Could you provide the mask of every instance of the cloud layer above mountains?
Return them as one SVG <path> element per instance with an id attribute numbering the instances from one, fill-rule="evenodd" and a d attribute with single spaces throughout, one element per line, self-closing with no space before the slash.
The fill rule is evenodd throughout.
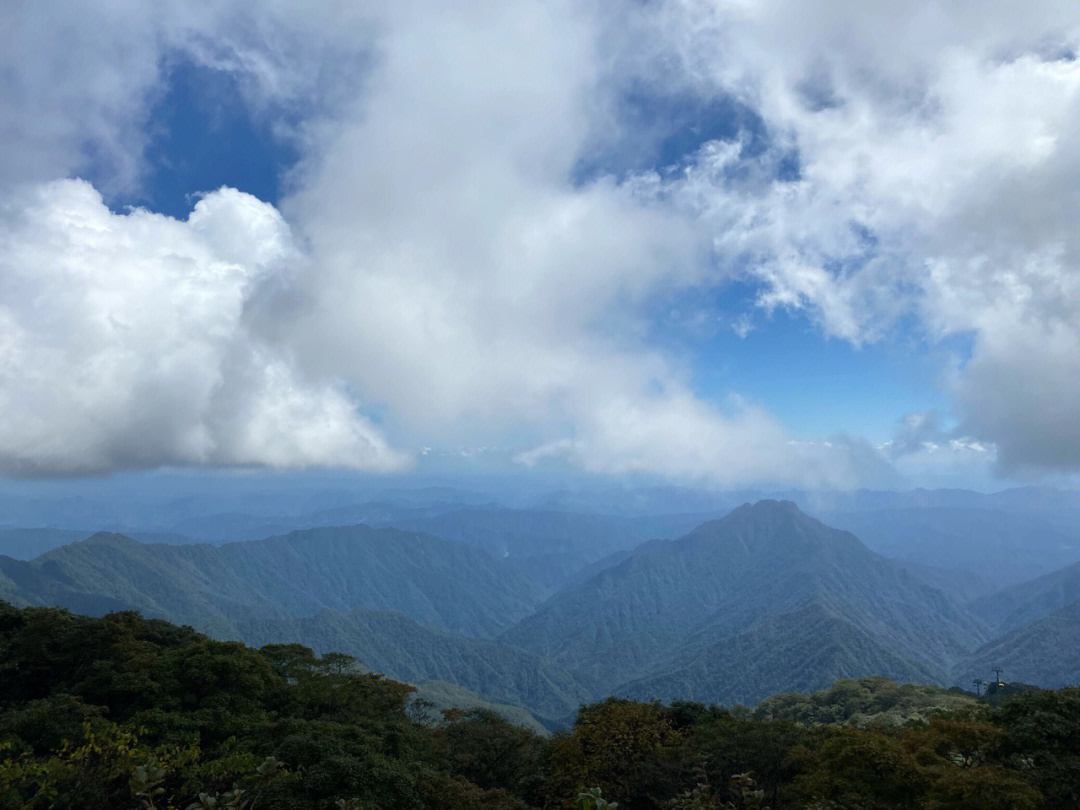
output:
<path id="1" fill-rule="evenodd" d="M 889 483 L 897 467 L 996 463 L 1003 473 L 1074 472 L 1080 456 L 1080 239 L 1074 226 L 1080 185 L 1080 11 L 1068 3 L 826 4 L 809 17 L 799 3 L 686 1 L 643 4 L 480 2 L 452 12 L 433 3 L 217 4 L 212 12 L 179 2 L 152 13 L 141 4 L 21 4 L 2 12 L 0 171 L 0 469 L 13 474 L 67 474 L 178 464 L 407 468 L 415 449 L 429 443 L 499 444 L 524 465 L 559 458 L 596 473 L 640 472 L 721 484 L 764 482 L 833 486 Z M 734 282 L 754 286 L 759 319 L 778 308 L 807 315 L 823 337 L 857 344 L 903 339 L 919 346 L 964 345 L 939 371 L 955 412 L 931 443 L 904 439 L 877 451 L 865 439 L 796 435 L 759 402 L 699 389 L 693 350 L 658 340 L 652 317 L 658 299 L 707 295 Z M 231 189 L 206 189 L 186 221 L 105 204 L 146 193 L 148 143 L 171 63 L 203 65 L 235 79 L 252 113 L 297 147 L 301 160 L 287 170 L 284 197 L 272 204 Z M 688 126 L 677 155 L 663 111 L 671 98 L 687 109 L 741 110 L 737 126 Z M 647 113 L 628 117 L 628 98 Z"/>

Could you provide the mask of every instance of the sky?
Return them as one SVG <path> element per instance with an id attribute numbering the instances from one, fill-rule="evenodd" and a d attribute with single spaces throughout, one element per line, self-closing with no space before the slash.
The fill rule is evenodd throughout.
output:
<path id="1" fill-rule="evenodd" d="M 818 3 L 711 0 L 399 2 L 14 2 L 0 8 L 0 471 L 4 481 L 78 480 L 179 470 L 220 482 L 223 472 L 408 477 L 505 472 L 516 480 L 641 479 L 717 489 L 763 486 L 834 489 L 963 486 L 986 490 L 1034 482 L 1076 487 L 1080 455 L 1080 10 L 1074 2 Z"/>

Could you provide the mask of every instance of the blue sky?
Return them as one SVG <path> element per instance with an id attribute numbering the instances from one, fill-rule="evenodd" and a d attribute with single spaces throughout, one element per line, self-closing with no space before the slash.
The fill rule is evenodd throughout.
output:
<path id="1" fill-rule="evenodd" d="M 10 481 L 184 470 L 324 471 L 415 477 L 501 469 L 524 478 L 633 477 L 707 488 L 961 485 L 987 489 L 1037 481 L 1073 486 L 1080 457 L 1080 244 L 1069 216 L 1080 152 L 1073 116 L 1080 113 L 1080 14 L 1051 2 L 1019 17 L 1012 9 L 914 3 L 886 11 L 838 1 L 813 20 L 780 2 L 716 3 L 564 7 L 515 1 L 450 12 L 438 5 L 284 4 L 269 10 L 228 3 L 205 13 L 168 3 L 165 10 L 19 7 L 5 13 L 3 205 L 0 209 L 0 398 L 9 417 L 0 432 L 0 470 Z M 79 34 L 91 18 L 101 44 Z"/>

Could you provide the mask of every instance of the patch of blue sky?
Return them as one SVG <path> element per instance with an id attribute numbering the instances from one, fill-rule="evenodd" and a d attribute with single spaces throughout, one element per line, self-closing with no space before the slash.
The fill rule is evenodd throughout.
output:
<path id="1" fill-rule="evenodd" d="M 275 205 L 282 195 L 284 174 L 300 158 L 296 147 L 274 127 L 290 117 L 285 110 L 263 110 L 256 113 L 246 101 L 234 73 L 179 60 L 168 68 L 165 90 L 151 110 L 147 127 L 149 141 L 145 154 L 148 169 L 139 192 L 109 202 L 116 211 L 134 204 L 175 217 L 186 218 L 199 194 L 225 186 L 236 188 Z"/>
<path id="2" fill-rule="evenodd" d="M 931 344 L 919 330 L 913 318 L 902 319 L 884 338 L 857 346 L 845 340 L 827 337 L 804 311 L 778 308 L 768 313 L 756 304 L 761 287 L 752 281 L 733 282 L 714 290 L 696 290 L 668 298 L 652 312 L 650 342 L 682 356 L 690 370 L 693 392 L 723 407 L 734 394 L 752 404 L 764 407 L 795 434 L 806 439 L 823 438 L 839 433 L 862 436 L 877 444 L 890 439 L 903 413 L 936 410 L 947 418 L 951 403 L 941 376 L 954 359 L 970 355 L 969 339 L 959 336 Z"/>
<path id="3" fill-rule="evenodd" d="M 743 157 L 750 161 L 764 154 L 771 144 L 770 134 L 763 119 L 755 110 L 731 96 L 700 97 L 688 93 L 662 94 L 646 86 L 633 86 L 620 95 L 613 113 L 615 124 L 613 130 L 599 138 L 579 159 L 573 170 L 573 181 L 579 186 L 602 176 L 613 176 L 620 179 L 630 175 L 650 170 L 665 174 L 683 167 L 703 145 L 712 141 L 742 141 Z M 776 161 L 777 179 L 794 181 L 799 175 L 798 153 L 789 152 Z"/>

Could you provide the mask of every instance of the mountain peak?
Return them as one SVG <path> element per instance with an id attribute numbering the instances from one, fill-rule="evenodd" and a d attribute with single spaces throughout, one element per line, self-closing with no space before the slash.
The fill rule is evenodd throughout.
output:
<path id="1" fill-rule="evenodd" d="M 809 518 L 794 501 L 787 500 L 763 499 L 752 503 L 747 502 L 732 511 L 729 516 L 733 516 L 737 514 L 757 516 L 776 515 L 797 515 Z"/>
<path id="2" fill-rule="evenodd" d="M 707 527 L 727 530 L 742 526 L 754 526 L 764 528 L 780 523 L 816 523 L 813 518 L 803 512 L 793 501 L 785 500 L 764 499 L 752 503 L 748 502 L 736 508 L 723 517 L 699 526 L 695 533 Z"/>
<path id="3" fill-rule="evenodd" d="M 120 533 L 103 531 L 99 531 L 86 538 L 83 542 L 86 544 L 101 545 L 114 545 L 135 546 L 139 545 L 138 541 Z"/>
<path id="4" fill-rule="evenodd" d="M 733 553 L 752 554 L 779 552 L 787 555 L 796 548 L 838 551 L 850 551 L 853 547 L 864 548 L 857 539 L 845 532 L 829 527 L 802 511 L 793 501 L 765 499 L 752 503 L 746 503 L 719 519 L 702 524 L 680 541 L 685 549 L 697 546 L 713 549 L 720 543 Z"/>

